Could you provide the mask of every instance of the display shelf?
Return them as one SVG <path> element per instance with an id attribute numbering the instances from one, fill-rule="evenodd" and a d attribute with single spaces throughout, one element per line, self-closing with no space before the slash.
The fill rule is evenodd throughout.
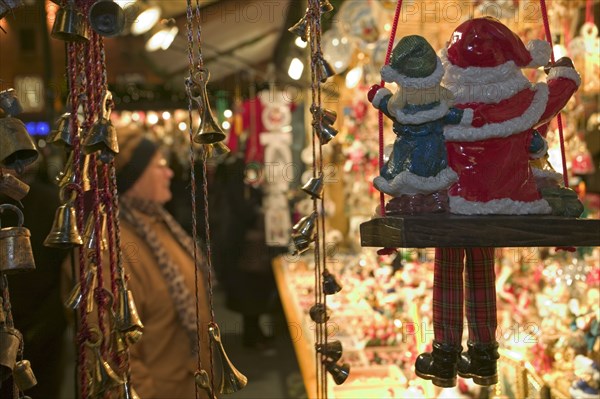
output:
<path id="1" fill-rule="evenodd" d="M 285 313 L 293 344 L 308 398 L 316 398 L 317 388 L 316 383 L 317 379 L 314 352 L 314 345 L 304 331 L 302 318 L 292 292 L 289 288 L 285 274 L 287 269 L 284 265 L 284 260 L 279 257 L 274 260 L 272 265 L 275 279 L 283 309 Z"/>
<path id="2" fill-rule="evenodd" d="M 417 248 L 444 247 L 509 247 L 600 246 L 600 219 L 583 219 L 549 216 L 507 216 L 501 215 L 485 216 L 433 215 L 411 215 L 380 217 L 361 224 L 360 229 L 362 247 Z"/>

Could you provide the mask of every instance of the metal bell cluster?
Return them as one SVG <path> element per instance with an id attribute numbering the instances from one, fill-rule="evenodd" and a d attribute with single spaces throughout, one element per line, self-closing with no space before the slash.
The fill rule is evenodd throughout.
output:
<path id="1" fill-rule="evenodd" d="M 288 31 L 294 34 L 300 38 L 304 41 L 308 41 L 309 25 L 308 20 L 306 13 L 298 22 L 288 29 Z M 334 8 L 332 4 L 331 4 L 329 0 L 319 0 L 319 4 L 321 13 L 326 13 L 331 12 Z"/>
<path id="2" fill-rule="evenodd" d="M 8 325 L 4 311 L 3 299 L 0 296 L 0 381 L 4 381 L 8 376 L 12 374 L 13 379 L 18 388 L 21 392 L 29 389 L 37 385 L 37 381 L 33 372 L 29 361 L 24 359 L 18 360 L 19 356 L 23 349 L 23 338 L 21 333 L 16 329 Z"/>
<path id="3" fill-rule="evenodd" d="M 309 249 L 311 243 L 314 241 L 316 225 L 318 215 L 317 212 L 314 212 L 309 215 L 304 217 L 297 222 L 292 228 L 292 242 L 295 249 L 293 254 L 298 255 Z"/>
<path id="4" fill-rule="evenodd" d="M 67 0 L 66 4 L 62 5 L 57 12 L 51 33 L 51 37 L 68 42 L 84 43 L 89 42 L 91 29 L 98 34 L 105 37 L 113 37 L 121 34 L 124 30 L 126 20 L 124 11 L 117 3 L 111 0 L 97 0 L 89 9 L 87 16 L 82 13 L 75 5 L 73 0 Z"/>
<path id="5" fill-rule="evenodd" d="M 333 110 L 314 106 L 310 108 L 313 115 L 313 125 L 315 128 L 318 137 L 321 144 L 326 144 L 330 142 L 339 132 L 332 126 L 335 122 L 337 118 L 337 113 Z"/>

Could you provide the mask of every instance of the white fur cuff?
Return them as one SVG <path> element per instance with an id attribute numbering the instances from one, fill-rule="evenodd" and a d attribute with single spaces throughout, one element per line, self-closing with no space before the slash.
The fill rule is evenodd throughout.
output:
<path id="1" fill-rule="evenodd" d="M 470 126 L 472 124 L 473 120 L 474 113 L 473 109 L 469 108 L 464 109 L 464 110 L 462 118 L 460 122 L 460 125 L 466 126 Z"/>
<path id="2" fill-rule="evenodd" d="M 375 108 L 379 109 L 380 104 L 383 99 L 386 95 L 390 95 L 392 94 L 390 90 L 386 88 L 380 88 L 376 93 L 373 99 L 372 103 Z"/>
<path id="3" fill-rule="evenodd" d="M 529 202 L 518 201 L 507 198 L 497 199 L 486 202 L 469 201 L 460 196 L 449 196 L 450 208 L 450 212 L 455 214 L 472 215 L 484 215 L 491 214 L 514 215 L 539 214 L 550 214 L 552 210 L 549 204 L 546 200 L 542 199 Z"/>
<path id="4" fill-rule="evenodd" d="M 551 68 L 547 78 L 547 81 L 561 77 L 569 79 L 574 81 L 579 88 L 581 80 L 579 73 L 573 68 L 569 67 L 554 67 Z"/>
<path id="5" fill-rule="evenodd" d="M 550 59 L 552 48 L 550 44 L 546 41 L 536 39 L 529 42 L 526 47 L 532 57 L 532 61 L 526 67 L 535 68 L 547 65 Z"/>

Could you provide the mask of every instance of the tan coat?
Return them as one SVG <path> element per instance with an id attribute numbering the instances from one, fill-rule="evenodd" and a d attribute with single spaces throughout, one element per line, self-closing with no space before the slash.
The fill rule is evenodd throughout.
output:
<path id="1" fill-rule="evenodd" d="M 179 325 L 176 310 L 156 261 L 146 243 L 137 236 L 129 225 L 124 222 L 121 226 L 121 241 L 124 254 L 125 270 L 129 276 L 128 287 L 132 291 L 139 315 L 145 327 L 142 338 L 130 348 L 131 362 L 131 383 L 141 398 L 148 399 L 160 398 L 179 399 L 195 399 L 194 372 L 197 367 L 197 359 L 190 351 L 189 339 L 184 329 Z M 139 217 L 147 219 L 172 259 L 180 268 L 190 292 L 194 295 L 194 269 L 193 254 L 188 254 L 177 242 L 165 225 L 149 216 L 139 213 Z M 199 309 L 202 325 L 201 352 L 208 353 L 207 324 L 210 316 L 204 286 L 204 277 L 199 274 Z M 204 368 L 209 369 L 207 354 L 201 361 Z"/>
<path id="2" fill-rule="evenodd" d="M 194 373 L 197 368 L 197 357 L 191 353 L 190 341 L 186 332 L 180 324 L 175 307 L 156 260 L 153 256 L 149 246 L 139 237 L 127 222 L 121 221 L 121 244 L 123 251 L 123 265 L 128 276 L 128 287 L 132 292 L 139 316 L 145 327 L 140 341 L 130 347 L 131 385 L 142 399 L 195 399 Z M 189 254 L 175 239 L 165 224 L 151 216 L 137 212 L 136 217 L 145 219 L 157 235 L 170 257 L 179 267 L 191 294 L 195 295 L 193 254 Z M 199 273 L 199 314 L 201 322 L 201 339 L 202 365 L 205 370 L 210 370 L 209 355 L 209 341 L 207 335 L 207 323 L 210 319 L 204 276 Z M 108 252 L 103 254 L 104 274 L 108 277 Z M 200 390 L 200 397 L 206 397 L 204 391 Z M 107 278 L 104 286 L 110 289 Z M 68 283 L 65 289 L 69 290 L 72 285 Z M 64 269 L 71 269 L 66 264 Z"/>

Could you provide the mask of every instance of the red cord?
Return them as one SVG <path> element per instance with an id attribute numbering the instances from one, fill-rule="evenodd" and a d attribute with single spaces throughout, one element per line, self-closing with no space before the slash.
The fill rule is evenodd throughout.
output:
<path id="1" fill-rule="evenodd" d="M 388 65 L 391 55 L 393 48 L 396 33 L 400 15 L 400 11 L 402 6 L 402 0 L 399 0 L 396 7 L 393 25 L 391 30 L 389 42 L 384 65 Z M 384 159 L 384 147 L 383 116 L 383 112 L 379 109 L 379 171 L 383 167 Z M 380 210 L 381 216 L 385 216 L 385 200 L 384 193 L 380 191 Z M 385 86 L 385 82 L 382 80 L 380 84 L 381 88 Z"/>
<path id="2" fill-rule="evenodd" d="M 557 116 L 560 144 L 562 161 L 562 167 L 564 186 L 569 189 L 567 170 L 565 151 L 565 147 L 563 130 L 562 119 L 560 111 Z M 540 4 L 546 36 L 546 39 L 551 46 L 553 45 L 552 37 L 551 35 L 547 10 L 545 0 L 540 0 Z M 555 61 L 554 50 L 551 53 L 551 60 L 553 64 Z"/>
<path id="3" fill-rule="evenodd" d="M 586 0 L 585 18 L 585 22 L 588 23 L 594 23 L 593 3 L 593 1 L 591 0 Z"/>

